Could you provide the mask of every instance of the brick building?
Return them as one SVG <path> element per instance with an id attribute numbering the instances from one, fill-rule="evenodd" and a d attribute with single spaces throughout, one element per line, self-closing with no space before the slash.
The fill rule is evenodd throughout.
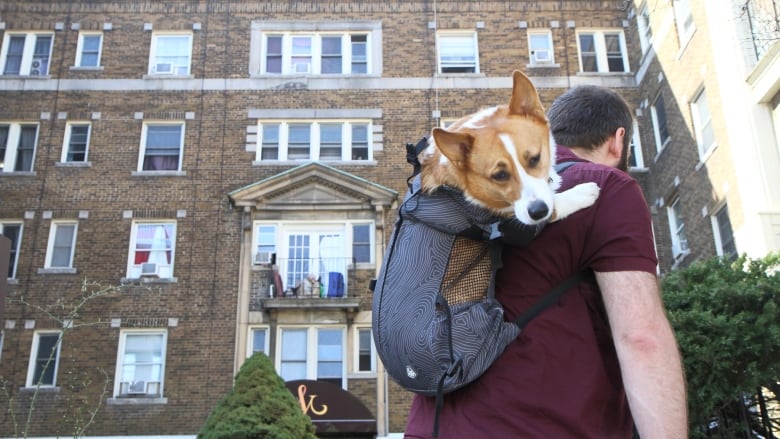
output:
<path id="1" fill-rule="evenodd" d="M 571 85 L 598 84 L 617 89 L 637 111 L 632 174 L 642 183 L 653 212 L 661 274 L 698 258 L 735 251 L 759 255 L 778 248 L 778 161 L 776 137 L 777 47 L 758 47 L 742 2 L 728 1 L 704 8 L 704 1 L 356 1 L 352 2 L 104 1 L 55 2 L 27 0 L 0 2 L 0 232 L 11 240 L 8 295 L 0 340 L 0 378 L 23 417 L 0 412 L 0 436 L 13 436 L 17 425 L 29 436 L 67 435 L 88 417 L 76 409 L 101 406 L 87 433 L 92 436 L 155 435 L 194 436 L 218 399 L 231 387 L 233 374 L 255 350 L 269 354 L 283 379 L 334 384 L 335 394 L 301 394 L 319 426 L 335 425 L 319 408 L 331 398 L 351 397 L 357 400 L 350 438 L 384 436 L 403 431 L 410 395 L 386 379 L 370 344 L 371 294 L 366 286 L 377 270 L 410 170 L 403 145 L 458 117 L 507 100 L 514 68 L 524 70 L 538 87 L 545 106 Z M 84 281 L 126 286 L 119 292 L 90 299 L 75 315 L 73 303 L 99 288 Z M 25 403 L 36 401 L 31 426 L 25 426 Z M 747 2 L 754 17 L 767 15 L 759 2 Z"/>

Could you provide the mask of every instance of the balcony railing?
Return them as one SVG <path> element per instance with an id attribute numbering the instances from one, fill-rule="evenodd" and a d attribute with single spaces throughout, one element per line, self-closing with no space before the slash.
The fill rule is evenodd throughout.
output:
<path id="1" fill-rule="evenodd" d="M 354 265 L 354 258 L 338 257 L 330 258 L 277 258 L 276 262 L 282 282 L 283 296 L 288 297 L 337 298 L 348 296 L 348 272 Z"/>

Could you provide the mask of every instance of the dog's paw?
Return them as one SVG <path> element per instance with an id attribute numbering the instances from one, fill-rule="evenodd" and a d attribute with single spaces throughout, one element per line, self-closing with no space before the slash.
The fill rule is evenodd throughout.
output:
<path id="1" fill-rule="evenodd" d="M 579 210 L 590 206 L 594 204 L 598 197 L 600 189 L 596 183 L 589 182 L 577 185 L 565 191 L 554 194 L 555 214 L 552 220 L 556 221 L 564 218 Z"/>

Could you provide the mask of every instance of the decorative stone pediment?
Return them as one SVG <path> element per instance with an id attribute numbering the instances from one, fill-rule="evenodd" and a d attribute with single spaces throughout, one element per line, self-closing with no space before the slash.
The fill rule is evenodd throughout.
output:
<path id="1" fill-rule="evenodd" d="M 362 178 L 317 162 L 310 162 L 248 185 L 228 193 L 235 206 L 276 211 L 327 210 L 373 210 L 377 207 L 391 208 L 399 195 L 396 191 Z"/>

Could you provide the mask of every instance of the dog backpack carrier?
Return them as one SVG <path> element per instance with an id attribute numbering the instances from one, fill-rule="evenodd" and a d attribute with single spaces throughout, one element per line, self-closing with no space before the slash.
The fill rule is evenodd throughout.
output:
<path id="1" fill-rule="evenodd" d="M 429 193 L 422 193 L 417 154 L 428 144 L 425 138 L 416 145 L 407 144 L 407 160 L 416 167 L 409 183 L 409 189 L 400 207 L 377 279 L 370 286 L 373 292 L 372 331 L 377 352 L 389 376 L 405 389 L 426 396 L 436 396 L 436 416 L 434 422 L 434 436 L 438 435 L 438 414 L 443 402 L 443 395 L 462 387 L 479 377 L 518 335 L 525 323 L 549 305 L 578 281 L 578 276 L 567 279 L 514 322 L 505 321 L 503 308 L 494 297 L 495 276 L 501 265 L 501 243 L 524 245 L 536 236 L 540 227 L 527 226 L 514 219 L 503 219 L 467 201 L 459 190 L 444 186 Z"/>

